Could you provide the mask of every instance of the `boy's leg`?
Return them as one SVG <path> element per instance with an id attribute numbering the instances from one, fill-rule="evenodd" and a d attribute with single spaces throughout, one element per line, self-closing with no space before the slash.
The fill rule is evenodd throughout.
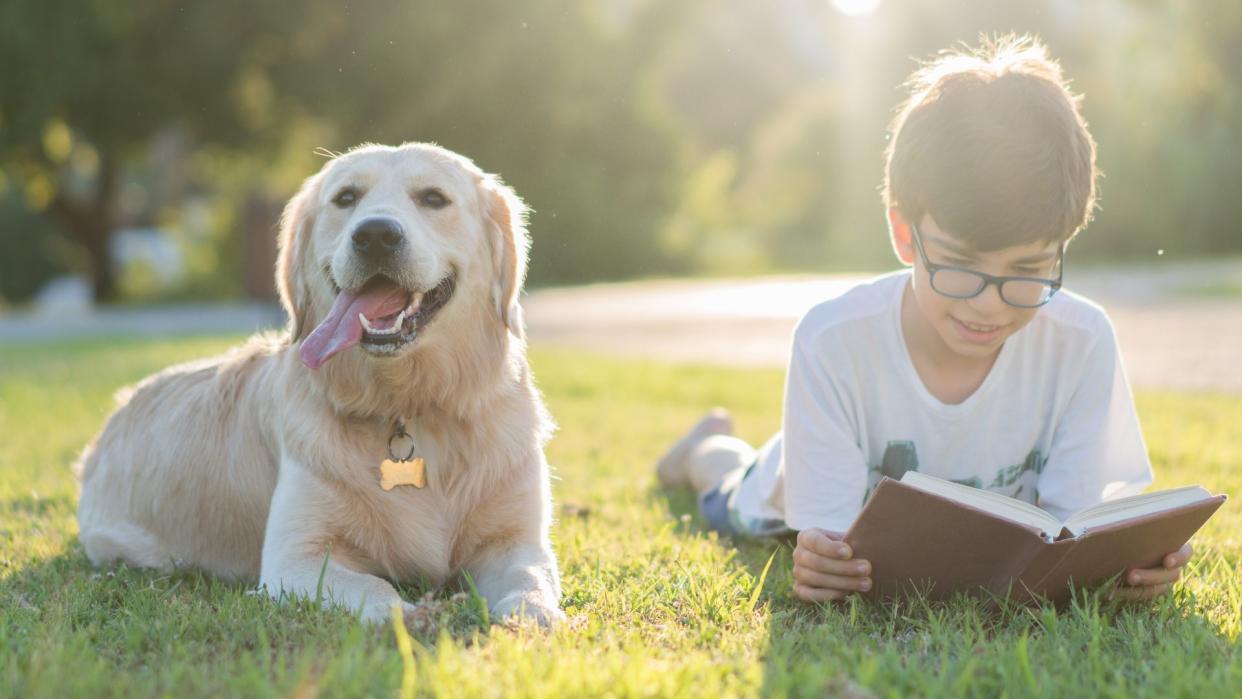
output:
<path id="1" fill-rule="evenodd" d="M 657 468 L 661 483 L 667 487 L 689 486 L 696 492 L 700 513 L 712 529 L 729 536 L 766 535 L 764 531 L 751 531 L 751 526 L 736 527 L 730 514 L 730 498 L 755 462 L 757 452 L 750 444 L 732 435 L 732 422 L 725 410 L 717 408 L 707 414 L 676 443 L 672 446 L 658 464 Z"/>
<path id="2" fill-rule="evenodd" d="M 685 468 L 688 481 L 697 494 L 697 503 L 700 514 L 711 528 L 724 535 L 731 537 L 765 536 L 769 533 L 764 528 L 766 522 L 747 519 L 734 511 L 735 495 L 756 462 L 756 450 L 744 441 L 731 435 L 714 434 L 699 442 L 687 457 Z"/>
<path id="3" fill-rule="evenodd" d="M 755 449 L 742 439 L 726 434 L 714 434 L 700 441 L 691 452 L 686 463 L 686 472 L 689 484 L 697 494 L 701 494 L 720 485 L 725 476 L 735 471 L 747 469 L 754 463 L 756 456 Z"/>
<path id="4" fill-rule="evenodd" d="M 695 482 L 695 492 L 702 492 L 695 481 L 691 481 L 690 470 L 691 457 L 705 441 L 714 435 L 731 435 L 733 427 L 732 421 L 726 410 L 716 407 L 698 421 L 690 430 L 669 449 L 657 463 L 657 474 L 662 485 L 666 487 L 675 487 L 688 486 Z"/>

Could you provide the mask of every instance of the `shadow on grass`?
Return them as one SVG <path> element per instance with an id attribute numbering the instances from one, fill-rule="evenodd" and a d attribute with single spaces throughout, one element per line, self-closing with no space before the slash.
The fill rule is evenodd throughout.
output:
<path id="1" fill-rule="evenodd" d="M 97 678 L 124 674 L 126 683 L 158 682 L 149 673 L 209 675 L 220 667 L 222 687 L 234 680 L 227 674 L 254 675 L 258 685 L 282 686 L 316 677 L 344 657 L 384 667 L 377 689 L 389 693 L 401 677 L 401 666 L 393 624 L 366 625 L 343 607 L 322 607 L 306 597 L 278 602 L 249 582 L 230 582 L 191 568 L 164 572 L 119 564 L 96 569 L 89 561 L 77 536 L 68 537 L 62 554 L 25 561 L 3 559 L 0 574 L 0 676 L 20 694 L 70 695 L 77 670 Z M 453 597 L 457 588 L 432 591 L 421 585 L 397 586 L 405 599 L 430 604 L 429 624 L 407 630 L 426 654 L 435 655 L 445 638 L 460 646 L 487 643 L 489 625 L 474 596 Z M 11 525 L 1 535 L 23 529 L 37 537 L 49 514 L 63 517 L 74 510 L 71 498 L 18 497 L 0 501 L 0 512 Z"/>
<path id="2" fill-rule="evenodd" d="M 737 549 L 731 563 L 746 570 L 763 589 L 753 597 L 768 626 L 761 696 L 994 696 L 1003 694 L 1100 695 L 1126 688 L 1121 694 L 1165 695 L 1187 689 L 1175 679 L 1184 672 L 1216 678 L 1203 683 L 1222 689 L 1238 652 L 1227 631 L 1211 623 L 1203 604 L 1184 588 L 1149 603 L 1129 604 L 1109 599 L 1102 589 L 1079 591 L 1063 606 L 1029 606 L 999 598 L 961 595 L 942 602 L 919 596 L 874 603 L 855 596 L 838 603 L 807 605 L 792 598 L 792 541 L 735 541 L 721 536 L 719 546 Z M 676 529 L 682 536 L 710 536 L 692 494 L 684 490 L 667 492 L 655 486 L 648 495 L 686 525 Z"/>

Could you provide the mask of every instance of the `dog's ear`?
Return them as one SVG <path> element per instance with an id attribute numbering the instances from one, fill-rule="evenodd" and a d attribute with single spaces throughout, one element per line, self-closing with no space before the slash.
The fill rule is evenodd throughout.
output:
<path id="1" fill-rule="evenodd" d="M 314 215 L 321 176 L 317 174 L 306 179 L 299 190 L 290 200 L 284 209 L 281 219 L 278 237 L 278 258 L 276 268 L 276 284 L 282 304 L 290 320 L 290 333 L 293 341 L 299 341 L 308 331 L 306 320 L 309 304 L 309 293 L 303 261 L 309 246 L 310 233 L 314 225 Z"/>
<path id="2" fill-rule="evenodd" d="M 520 338 L 524 338 L 524 325 L 518 298 L 525 278 L 529 245 L 529 239 L 526 229 L 526 220 L 529 209 L 511 188 L 501 183 L 497 177 L 489 175 L 484 177 L 481 187 L 483 194 L 496 274 L 493 286 L 493 298 L 500 319 L 514 335 Z"/>

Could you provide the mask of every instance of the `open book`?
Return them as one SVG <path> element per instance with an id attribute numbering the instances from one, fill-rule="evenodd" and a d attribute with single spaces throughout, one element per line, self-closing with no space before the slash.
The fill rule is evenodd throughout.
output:
<path id="1" fill-rule="evenodd" d="M 871 561 L 873 585 L 869 597 L 889 597 L 918 589 L 933 599 L 944 599 L 959 591 L 1061 601 L 1070 595 L 1071 585 L 1080 588 L 1097 584 L 1127 569 L 1157 567 L 1164 556 L 1181 548 L 1226 499 L 1224 495 L 1214 496 L 1199 486 L 1160 491 L 1106 502 L 1076 513 L 1063 522 L 1037 507 L 1012 498 L 915 472 L 907 472 L 900 481 L 884 478 L 845 537 L 859 559 Z"/>

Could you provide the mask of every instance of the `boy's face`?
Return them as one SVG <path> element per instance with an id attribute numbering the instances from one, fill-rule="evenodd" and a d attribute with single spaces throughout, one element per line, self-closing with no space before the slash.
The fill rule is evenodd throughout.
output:
<path id="1" fill-rule="evenodd" d="M 965 299 L 949 298 L 932 288 L 927 270 L 916 246 L 913 228 L 896 209 L 890 211 L 890 221 L 895 251 L 904 264 L 913 265 L 913 299 L 926 337 L 939 340 L 948 351 L 963 358 L 980 359 L 993 357 L 1006 340 L 1029 322 L 1039 309 L 1013 306 L 1002 299 L 997 285 L 989 284 L 976 297 Z M 1047 278 L 1055 278 L 1059 246 L 1057 242 L 1035 242 L 988 252 L 978 252 L 968 248 L 938 226 L 928 214 L 916 225 L 927 260 L 930 264 L 962 267 L 995 276 L 1013 276 Z"/>

